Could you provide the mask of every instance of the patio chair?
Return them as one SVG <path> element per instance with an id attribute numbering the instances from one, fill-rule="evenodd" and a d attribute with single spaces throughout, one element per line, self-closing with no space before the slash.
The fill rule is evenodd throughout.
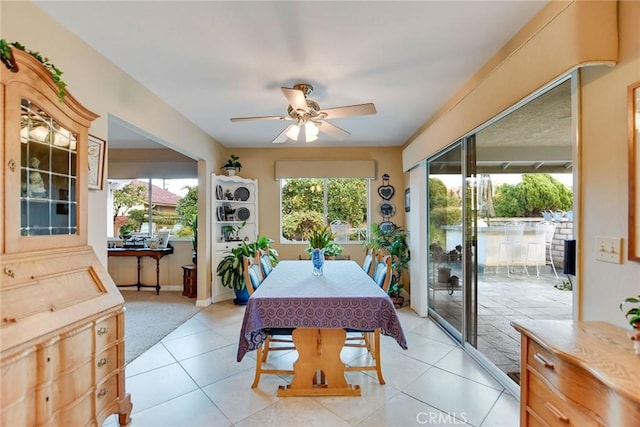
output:
<path id="1" fill-rule="evenodd" d="M 293 328 L 269 328 L 265 330 L 267 337 L 263 343 L 257 348 L 255 376 L 251 388 L 257 388 L 262 374 L 289 375 L 294 375 L 293 369 L 289 370 L 275 369 L 263 369 L 262 364 L 266 362 L 269 352 L 273 351 L 296 350 L 291 338 L 280 338 L 284 336 L 291 337 Z M 254 258 L 245 257 L 243 260 L 245 285 L 250 295 L 254 293 L 262 283 L 263 279 L 260 263 L 260 256 L 257 252 Z M 283 343 L 288 345 L 281 345 Z"/>
<path id="2" fill-rule="evenodd" d="M 504 224 L 504 239 L 499 244 L 499 263 L 501 266 L 505 262 L 507 269 L 507 277 L 510 277 L 512 264 L 516 263 L 516 257 L 520 257 L 520 263 L 523 267 L 523 271 L 529 276 L 526 266 L 522 249 L 522 244 L 525 226 L 524 223 L 516 222 Z"/>
<path id="3" fill-rule="evenodd" d="M 540 264 L 539 260 L 540 250 L 541 248 L 544 256 L 544 265 L 550 265 L 557 279 L 559 278 L 555 267 L 552 255 L 551 246 L 556 226 L 555 224 L 547 222 L 541 222 L 536 225 L 536 235 L 535 240 L 528 243 L 525 264 L 529 264 L 529 259 L 532 249 L 536 267 L 536 277 L 539 277 L 539 270 Z M 547 252 L 550 261 L 547 263 Z"/>
<path id="4" fill-rule="evenodd" d="M 349 242 L 349 237 L 350 223 L 340 220 L 335 220 L 330 222 L 331 233 L 335 235 L 335 242 Z"/>

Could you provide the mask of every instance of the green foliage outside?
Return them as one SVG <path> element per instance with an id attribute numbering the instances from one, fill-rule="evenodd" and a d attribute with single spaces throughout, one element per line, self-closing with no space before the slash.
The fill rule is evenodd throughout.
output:
<path id="1" fill-rule="evenodd" d="M 540 217 L 544 211 L 571 210 L 573 206 L 573 192 L 559 181 L 548 174 L 524 174 L 521 182 L 515 185 L 503 184 L 497 187 L 493 200 L 496 217 Z"/>
<path id="2" fill-rule="evenodd" d="M 180 217 L 181 223 L 185 225 L 189 224 L 197 214 L 198 196 L 198 186 L 193 186 L 191 187 L 187 186 L 188 191 L 186 195 L 177 202 L 176 210 L 176 214 Z"/>
<path id="3" fill-rule="evenodd" d="M 445 232 L 441 227 L 448 225 L 461 224 L 462 218 L 462 200 L 454 191 L 449 191 L 442 180 L 435 178 L 429 178 L 429 206 L 430 212 L 429 230 L 430 242 L 445 242 Z"/>
<path id="4" fill-rule="evenodd" d="M 303 241 L 314 227 L 321 227 L 336 219 L 348 222 L 353 227 L 360 227 L 366 225 L 367 188 L 366 181 L 362 179 L 338 178 L 327 180 L 327 210 L 325 223 L 324 200 L 324 179 L 309 178 L 289 179 L 282 189 L 282 217 L 283 237 L 289 240 Z"/>
<path id="5" fill-rule="evenodd" d="M 147 188 L 143 185 L 134 185 L 130 183 L 119 189 L 113 191 L 113 217 L 114 223 L 118 216 L 125 216 L 132 207 L 144 204 Z"/>

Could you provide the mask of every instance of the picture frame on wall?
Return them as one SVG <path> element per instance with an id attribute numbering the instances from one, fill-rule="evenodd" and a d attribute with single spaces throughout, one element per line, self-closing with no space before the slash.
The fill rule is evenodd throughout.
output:
<path id="1" fill-rule="evenodd" d="M 102 190 L 104 178 L 104 165 L 105 159 L 106 141 L 93 135 L 89 135 L 88 140 L 88 167 L 89 171 L 88 176 L 88 188 L 94 190 Z"/>
<path id="2" fill-rule="evenodd" d="M 407 188 L 404 193 L 404 198 L 405 212 L 410 212 L 410 188 Z"/>
<path id="3" fill-rule="evenodd" d="M 628 227 L 629 232 L 628 241 L 628 260 L 640 262 L 640 81 L 628 86 L 628 132 L 629 162 L 629 188 Z"/>

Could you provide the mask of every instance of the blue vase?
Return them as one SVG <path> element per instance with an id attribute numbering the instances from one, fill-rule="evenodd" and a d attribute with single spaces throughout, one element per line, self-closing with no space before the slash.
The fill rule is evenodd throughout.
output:
<path id="1" fill-rule="evenodd" d="M 313 276 L 320 276 L 323 274 L 324 256 L 325 249 L 324 248 L 320 249 L 313 249 L 311 255 L 313 266 Z"/>

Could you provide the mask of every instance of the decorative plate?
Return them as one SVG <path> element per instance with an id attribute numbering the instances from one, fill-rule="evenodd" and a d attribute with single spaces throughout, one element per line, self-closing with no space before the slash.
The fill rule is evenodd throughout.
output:
<path id="1" fill-rule="evenodd" d="M 238 219 L 238 220 L 245 221 L 249 219 L 250 215 L 250 211 L 248 208 L 242 207 L 238 209 L 236 215 Z"/>
<path id="2" fill-rule="evenodd" d="M 248 200 L 248 199 L 250 195 L 249 190 L 245 187 L 239 187 L 235 190 L 234 195 L 234 200 L 244 201 Z"/>
<path id="3" fill-rule="evenodd" d="M 387 201 L 383 202 L 379 205 L 379 211 L 382 217 L 390 217 L 395 215 L 395 207 L 393 203 Z"/>
<path id="4" fill-rule="evenodd" d="M 223 190 L 221 186 L 219 185 L 217 185 L 216 188 L 216 199 L 219 200 L 223 200 L 224 196 L 223 195 Z"/>
<path id="5" fill-rule="evenodd" d="M 224 206 L 218 206 L 217 209 L 217 220 L 220 221 L 224 221 L 225 219 L 225 211 Z"/>
<path id="6" fill-rule="evenodd" d="M 380 231 L 385 232 L 392 232 L 396 229 L 396 225 L 392 222 L 388 221 L 383 221 L 385 222 L 381 222 L 378 227 Z"/>
<path id="7" fill-rule="evenodd" d="M 383 185 L 379 187 L 378 188 L 378 193 L 382 199 L 386 200 L 390 200 L 393 196 L 395 192 L 395 190 L 393 186 L 389 185 Z"/>

